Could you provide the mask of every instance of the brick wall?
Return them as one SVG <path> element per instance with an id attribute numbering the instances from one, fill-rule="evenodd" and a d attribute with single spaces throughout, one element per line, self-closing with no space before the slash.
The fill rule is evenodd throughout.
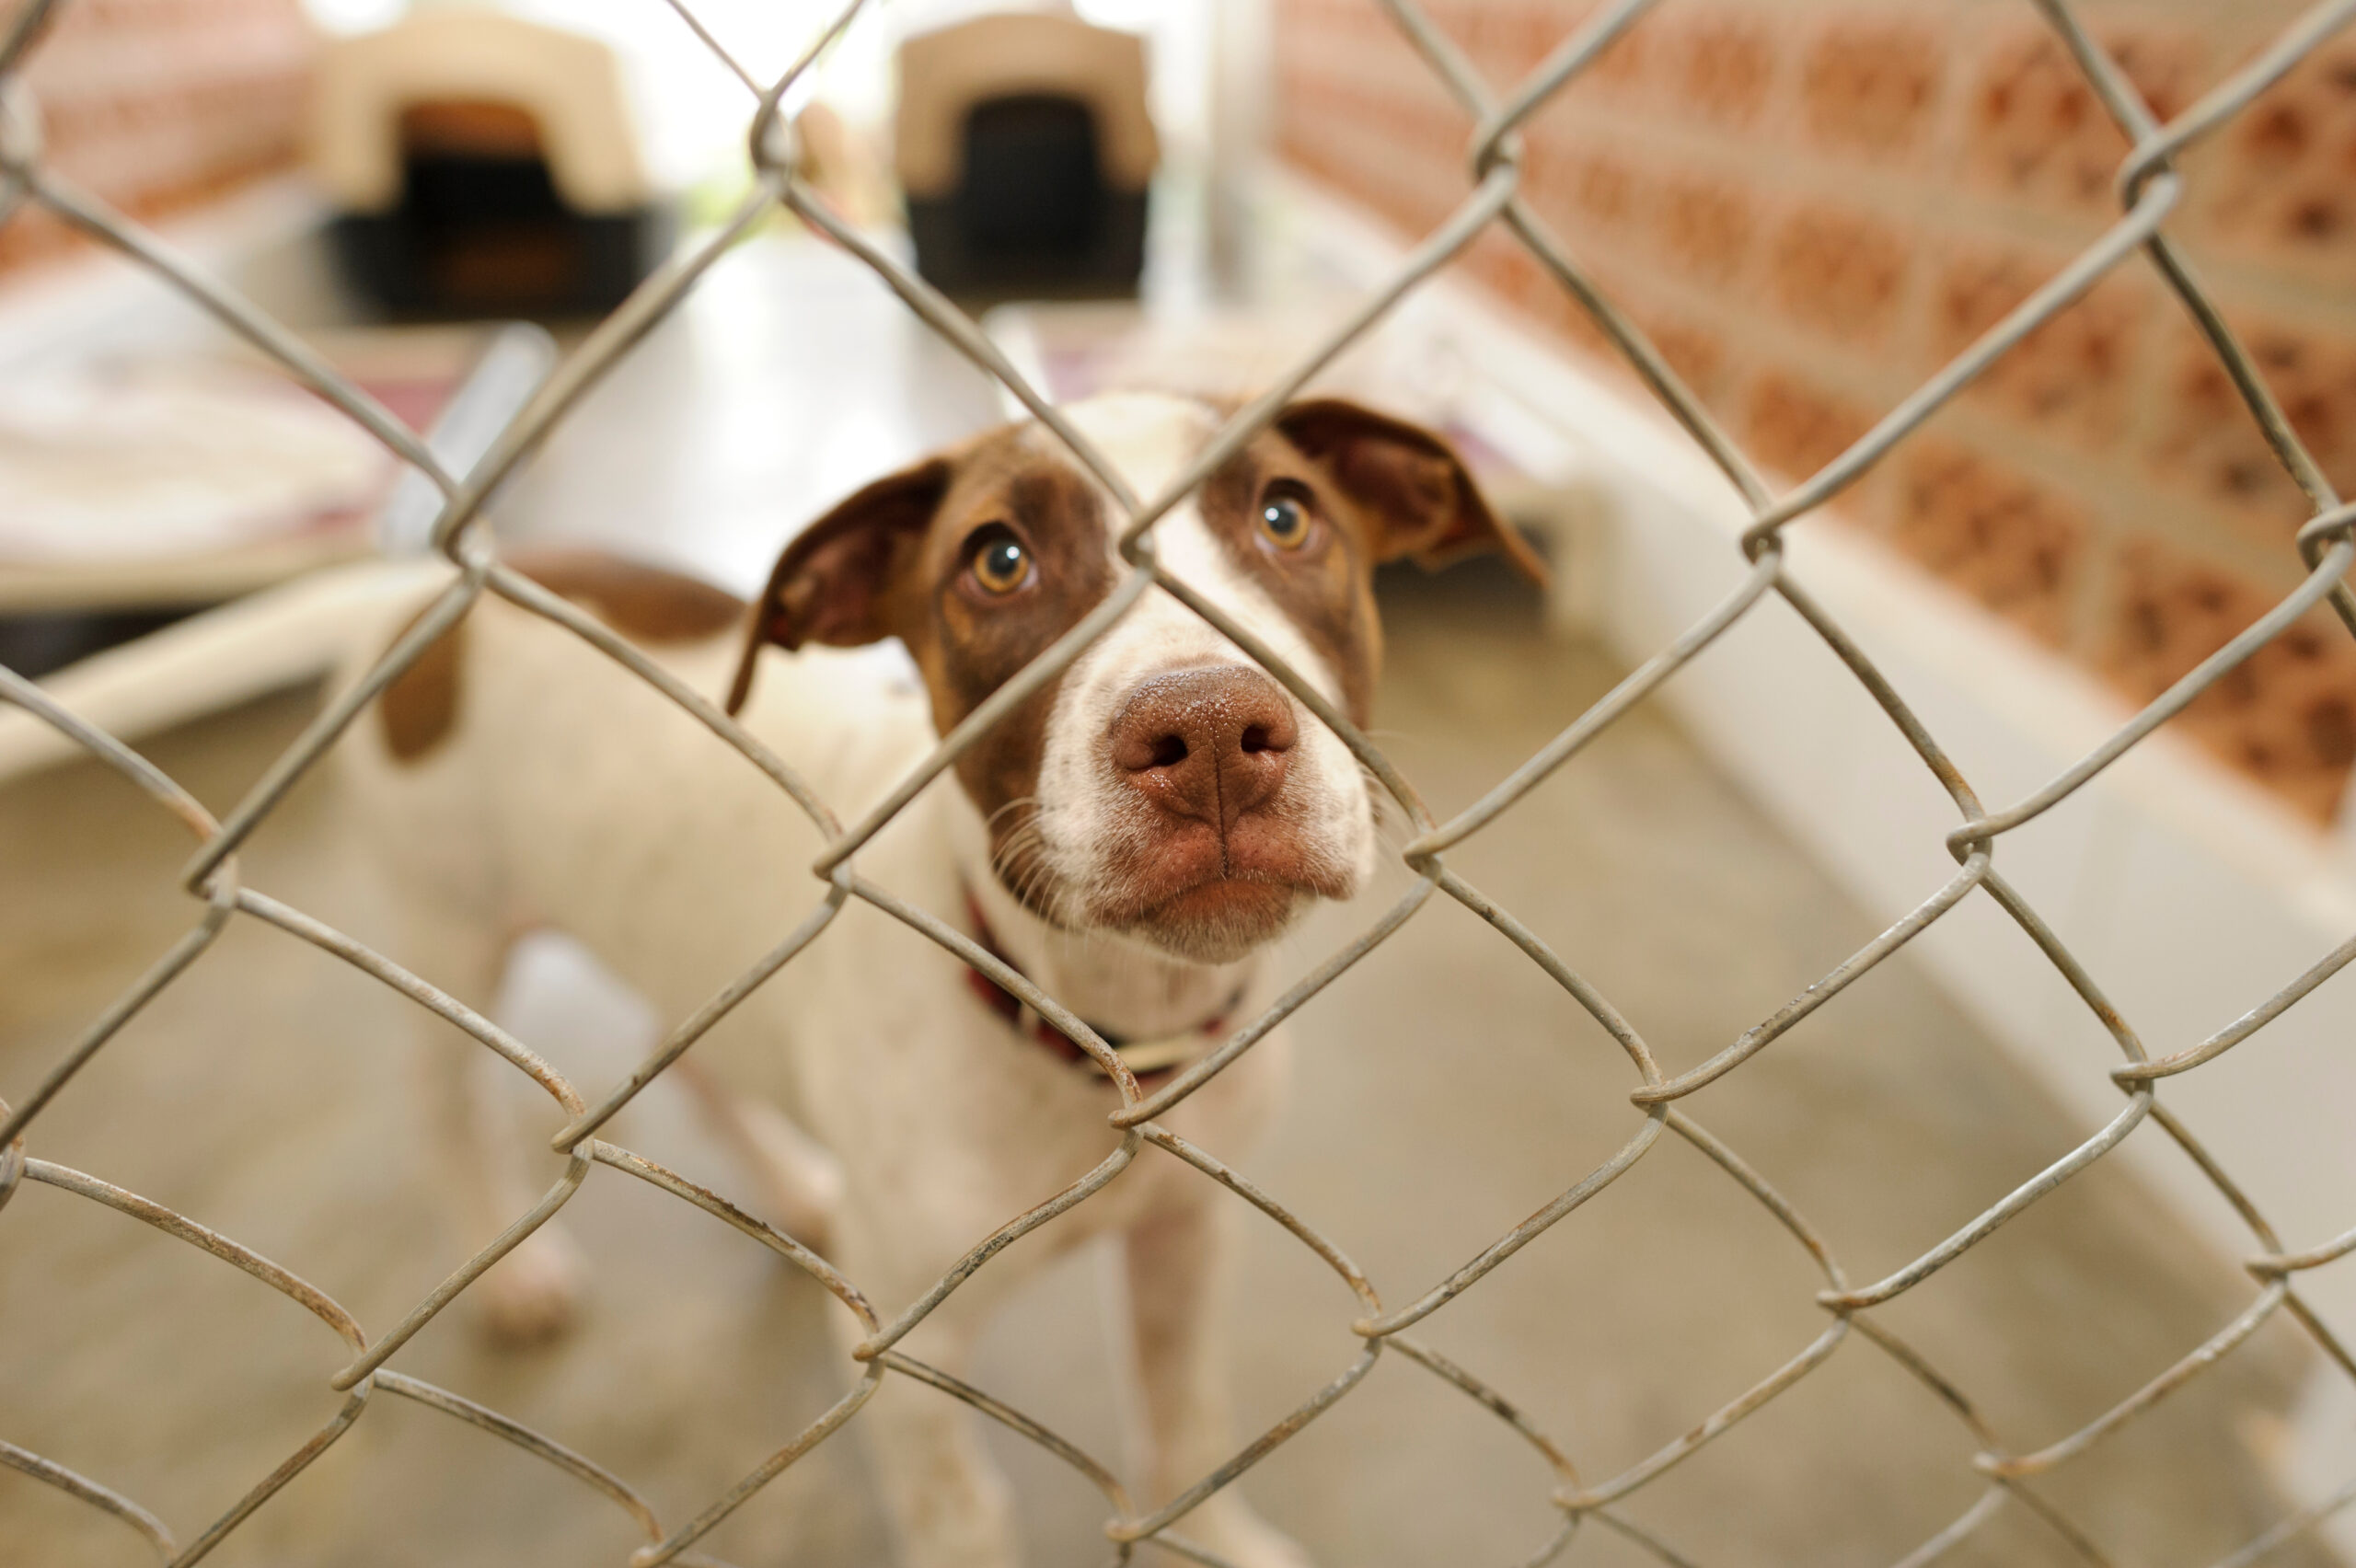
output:
<path id="1" fill-rule="evenodd" d="M 1788 481 L 1813 471 L 2057 268 L 2117 214 L 2109 182 L 2127 147 L 2027 0 L 1666 0 L 1531 122 L 1524 188 L 1536 208 L 1761 463 Z M 1872 472 L 1837 511 L 2138 700 L 2148 698 L 2250 621 L 2301 575 L 2292 539 L 2304 509 L 2173 299 L 2140 262 L 2122 270 L 2028 340 Z M 2184 165 L 2190 189 L 2171 226 L 2253 348 L 2294 423 L 2344 491 L 2356 491 L 2356 32 L 2337 40 Z M 1471 129 L 1371 0 L 1276 0 L 1277 136 L 1288 161 L 1412 234 L 1430 228 L 1467 190 L 1463 151 Z M 2182 728 L 2318 820 L 2337 812 L 2356 752 L 2356 641 L 2319 622 L 2279 640 L 2186 713 Z M 2303 0 L 2145 0 L 2085 8 L 2091 23 L 2163 117 L 2181 108 L 2304 9 Z M 1590 7 L 1575 0 L 1426 0 L 1432 14 L 1496 84 L 1520 76 Z M 1572 346 L 1600 351 L 1601 338 L 1509 238 L 1491 235 L 1459 265 Z"/>
<path id="2" fill-rule="evenodd" d="M 215 195 L 260 172 L 288 165 L 296 155 L 315 39 L 298 0 L 65 0 L 29 60 L 23 75 L 40 109 L 47 164 L 121 207 L 146 218 Z M 42 212 L 23 211 L 0 229 L 0 271 L 64 250 L 76 241 L 61 224 Z M 0 22 L 16 15 L 24 0 L 0 0 Z"/>

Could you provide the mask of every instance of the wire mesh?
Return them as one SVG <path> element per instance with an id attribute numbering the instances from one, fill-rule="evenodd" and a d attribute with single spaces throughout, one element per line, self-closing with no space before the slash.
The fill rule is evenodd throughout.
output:
<path id="1" fill-rule="evenodd" d="M 1969 1432 L 1986 1489 L 1966 1512 L 1900 1561 L 1930 1563 L 2006 1509 L 2031 1515 L 2084 1562 L 2108 1559 L 2035 1484 L 2229 1355 L 2269 1318 L 2286 1312 L 2351 1379 L 2356 1361 L 2298 1295 L 2299 1274 L 2356 1253 L 2356 1231 L 2293 1251 L 2159 1098 L 2159 1082 L 2233 1051 L 2356 956 L 2355 937 L 2201 1043 L 2154 1060 L 2079 961 L 1993 863 L 1997 840 L 2061 803 L 2310 609 L 2327 601 L 2356 632 L 2356 601 L 2343 579 L 2356 553 L 2356 507 L 2341 501 L 2163 225 L 2183 193 L 2176 156 L 2225 124 L 2356 14 L 2356 0 L 2328 0 L 2171 121 L 2160 124 L 2065 0 L 2031 0 L 2133 146 L 2117 173 L 2121 215 L 2101 236 L 1809 479 L 1780 497 L 1522 198 L 1518 129 L 1655 4 L 1625 0 L 1596 9 L 1510 91 L 1496 92 L 1413 0 L 1378 1 L 1476 125 L 1462 203 L 1314 351 L 1247 406 L 1161 493 L 1142 499 L 957 307 L 837 215 L 797 176 L 794 123 L 785 106 L 871 0 L 849 0 L 782 75 L 764 84 L 679 0 L 668 4 L 750 93 L 754 189 L 725 224 L 671 259 L 584 339 L 468 472 L 452 474 L 398 420 L 271 317 L 44 163 L 38 113 L 17 71 L 62 0 L 29 0 L 0 38 L 0 224 L 29 203 L 141 262 L 352 418 L 440 493 L 433 542 L 456 570 L 423 615 L 291 744 L 225 820 L 217 821 L 172 778 L 5 667 L 0 695 L 133 781 L 197 840 L 183 882 L 201 911 L 192 926 L 85 1029 L 44 1078 L 0 1113 L 0 1207 L 29 1181 L 121 1211 L 235 1266 L 310 1310 L 345 1348 L 328 1383 L 349 1397 L 329 1421 L 190 1542 L 105 1483 L 1 1440 L 0 1462 L 117 1517 L 172 1565 L 200 1561 L 389 1392 L 491 1433 L 605 1495 L 646 1538 L 630 1564 L 710 1562 L 693 1548 L 746 1499 L 852 1419 L 888 1374 L 931 1386 L 1040 1445 L 1103 1492 L 1115 1562 L 1149 1540 L 1197 1562 L 1222 1561 L 1183 1535 L 1186 1515 L 1350 1393 L 1382 1354 L 1393 1350 L 1499 1417 L 1550 1467 L 1560 1522 L 1524 1561 L 1554 1559 L 1590 1519 L 1666 1564 L 1687 1559 L 1613 1508 L 1826 1364 L 1854 1334 L 1928 1388 Z M 1128 573 L 1099 607 L 953 729 L 884 801 L 849 827 L 761 742 L 601 623 L 501 563 L 480 522 L 486 499 L 745 231 L 780 202 L 858 258 L 935 331 L 1011 392 L 1119 502 Z M 1492 225 L 1503 225 L 1580 305 L 1751 508 L 1741 584 L 1471 807 L 1440 822 L 1378 746 L 1257 638 L 1155 559 L 1153 526 L 1334 357 Z M 565 628 L 638 675 L 733 746 L 810 816 L 826 840 L 807 918 L 594 1104 L 522 1041 L 378 952 L 242 882 L 237 849 L 369 703 L 487 592 Z M 2295 539 L 2308 573 L 2299 587 L 2083 757 L 2025 799 L 1992 811 L 1862 650 L 1785 570 L 1784 530 L 1842 492 L 2025 337 L 2139 253 L 2187 310 L 2314 513 Z M 1380 919 L 1211 1053 L 1149 1094 L 1090 1027 L 968 937 L 860 877 L 853 857 L 917 792 L 1157 585 L 1247 651 L 1351 748 L 1414 826 L 1401 855 L 1415 883 Z M 1841 964 L 1698 1067 L 1667 1078 L 1636 1027 L 1546 942 L 1449 867 L 1447 851 L 1489 825 L 1773 594 L 1799 614 L 1860 682 L 1955 804 L 1954 878 Z M 323 1291 L 226 1236 L 97 1177 L 29 1156 L 25 1135 L 76 1073 L 241 916 L 272 925 L 328 951 L 460 1029 L 526 1076 L 561 1109 L 565 1172 L 542 1198 L 392 1327 L 373 1337 Z M 1042 1205 L 1011 1218 L 888 1324 L 853 1282 L 791 1237 L 596 1132 L 756 986 L 802 952 L 853 898 L 891 914 L 1012 992 L 1102 1064 L 1119 1090 L 1121 1143 L 1100 1166 Z M 1331 1238 L 1157 1119 L 1233 1063 L 1438 894 L 1471 908 L 1565 991 L 1622 1046 L 1634 1073 L 1631 1134 L 1616 1153 L 1446 1278 L 1392 1306 Z M 402 1345 L 577 1193 L 601 1165 L 709 1212 L 808 1274 L 859 1318 L 858 1377 L 832 1407 L 690 1520 L 666 1522 L 621 1478 L 519 1421 L 386 1366 Z M 1992 900 L 2035 942 L 2119 1047 L 2122 1110 L 2100 1131 L 1889 1277 L 1860 1286 L 1777 1188 L 1678 1104 L 1755 1055 L 1976 892 Z M 1161 1508 L 1140 1513 L 1111 1469 L 1020 1411 L 895 1347 L 1000 1249 L 1115 1182 L 1149 1145 L 1267 1215 L 1343 1278 L 1363 1310 L 1345 1326 L 1345 1367 L 1284 1419 Z M 1666 1131 L 1688 1142 L 1768 1210 L 1821 1272 L 1827 1326 L 1781 1366 L 1622 1474 L 1591 1478 L 1497 1390 L 1406 1332 L 1642 1160 Z M 2248 1226 L 2256 1293 L 2240 1315 L 2089 1424 L 2027 1448 L 2002 1440 L 1962 1392 L 1875 1315 L 2149 1124 L 2180 1147 Z M 2217 1568 L 2248 1564 L 2356 1499 L 2356 1482 L 2224 1557 Z"/>

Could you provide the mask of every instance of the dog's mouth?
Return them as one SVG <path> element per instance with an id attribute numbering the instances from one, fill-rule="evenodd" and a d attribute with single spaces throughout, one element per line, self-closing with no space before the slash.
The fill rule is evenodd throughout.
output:
<path id="1" fill-rule="evenodd" d="M 1098 929 L 1135 938 L 1188 962 L 1217 964 L 1234 962 L 1283 935 L 1319 899 L 1346 899 L 1356 892 L 1357 877 L 1338 857 L 1320 851 L 1293 835 L 1233 834 L 1223 853 L 1214 833 L 1153 835 L 1152 841 L 1132 843 L 1083 888 L 1063 881 L 1032 847 L 996 857 L 997 880 L 1022 905 L 1060 929 Z"/>
<path id="2" fill-rule="evenodd" d="M 1208 824 L 1186 824 L 1148 836 L 1117 858 L 1091 901 L 1091 923 L 1146 940 L 1177 957 L 1206 963 L 1231 963 L 1283 935 L 1318 898 L 1347 898 L 1355 890 L 1357 877 L 1334 857 L 1320 851 L 1293 824 L 1246 817 L 1223 836 Z"/>

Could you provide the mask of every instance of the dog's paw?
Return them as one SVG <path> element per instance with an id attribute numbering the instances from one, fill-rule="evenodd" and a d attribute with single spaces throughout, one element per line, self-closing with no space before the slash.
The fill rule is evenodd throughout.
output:
<path id="1" fill-rule="evenodd" d="M 1241 1497 L 1222 1493 L 1174 1525 L 1173 1531 L 1206 1548 L 1236 1568 L 1314 1568 L 1313 1559 L 1298 1543 L 1259 1516 Z"/>
<path id="2" fill-rule="evenodd" d="M 467 1293 L 478 1300 L 483 1330 L 494 1343 L 509 1349 L 545 1343 L 568 1332 L 579 1317 L 584 1271 L 583 1261 L 571 1237 L 552 1223 L 532 1233 L 491 1268 Z"/>

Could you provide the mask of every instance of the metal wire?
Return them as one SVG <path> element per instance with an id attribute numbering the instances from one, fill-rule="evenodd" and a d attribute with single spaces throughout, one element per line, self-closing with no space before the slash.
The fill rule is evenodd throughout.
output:
<path id="1" fill-rule="evenodd" d="M 954 306 L 835 214 L 798 177 L 789 100 L 871 0 L 848 0 L 785 74 L 762 86 L 680 0 L 663 0 L 748 90 L 756 189 L 727 223 L 655 273 L 584 340 L 468 474 L 450 474 L 398 421 L 265 313 L 44 164 L 39 115 L 19 72 L 64 0 L 31 0 L 0 35 L 0 219 L 40 206 L 154 272 L 328 399 L 426 479 L 444 500 L 432 537 L 458 571 L 445 590 L 358 686 L 319 715 L 220 823 L 161 771 L 13 672 L 0 668 L 0 700 L 21 707 L 130 779 L 197 839 L 184 879 L 199 917 L 11 1108 L 0 1101 L 0 1209 L 29 1182 L 117 1210 L 238 1268 L 316 1315 L 343 1346 L 320 1375 L 349 1398 L 325 1424 L 187 1545 L 140 1504 L 55 1461 L 0 1440 L 0 1462 L 118 1518 L 170 1565 L 198 1562 L 353 1424 L 380 1389 L 489 1432 L 583 1483 L 629 1513 L 647 1540 L 629 1563 L 710 1562 L 688 1550 L 749 1496 L 851 1419 L 886 1376 L 898 1375 L 959 1400 L 1059 1458 L 1103 1493 L 1116 1562 L 1147 1539 L 1195 1562 L 1222 1561 L 1178 1532 L 1190 1511 L 1345 1397 L 1389 1347 L 1499 1418 L 1535 1450 L 1554 1478 L 1561 1524 L 1524 1562 L 1553 1561 L 1589 1518 L 1670 1568 L 1690 1560 L 1612 1508 L 1821 1366 L 1854 1338 L 1873 1345 L 1948 1407 L 1970 1436 L 1987 1489 L 1963 1514 L 1899 1561 L 1926 1565 L 2008 1510 L 2035 1518 L 2081 1561 L 2106 1562 L 2101 1548 L 2032 1485 L 2223 1359 L 2272 1315 L 2285 1311 L 2352 1380 L 2356 1361 L 2296 1295 L 2298 1274 L 2356 1254 L 2356 1229 L 2294 1252 L 2158 1096 L 2159 1082 L 2235 1050 L 2356 956 L 2353 937 L 2202 1043 L 2155 1061 L 2068 949 L 1994 866 L 1997 841 L 2068 797 L 2325 599 L 2356 629 L 2356 524 L 2160 224 L 2182 195 L 2177 155 L 2216 132 L 2356 15 L 2356 0 L 2320 4 L 2170 123 L 2159 123 L 2064 0 L 2032 0 L 2132 145 L 2118 173 L 2122 215 L 2108 231 L 1822 469 L 1781 497 L 1521 197 L 1518 131 L 1654 3 L 1619 0 L 1579 26 L 1520 83 L 1496 92 L 1413 0 L 1377 0 L 1475 124 L 1463 202 L 1362 306 L 1224 429 L 1160 495 L 1143 500 Z M 606 627 L 502 565 L 475 522 L 498 484 L 774 202 L 840 242 L 949 343 L 1010 390 L 1119 501 L 1128 575 L 1100 607 L 957 726 L 879 807 L 847 829 L 798 773 Z M 1511 232 L 1575 299 L 1750 507 L 1743 583 L 1471 807 L 1441 824 L 1380 748 L 1263 644 L 1155 559 L 1152 528 L 1315 373 L 1493 225 Z M 487 590 L 584 639 L 727 742 L 809 815 L 825 837 L 810 915 L 608 1091 L 585 1096 L 521 1041 L 364 944 L 240 882 L 235 851 L 358 714 Z M 1991 812 L 1863 651 L 1786 571 L 1783 531 L 1841 493 L 2022 340 L 2140 251 L 2187 310 L 2315 514 L 2296 541 L 2308 572 L 2300 587 L 2071 767 L 2010 807 Z M 1400 857 L 1416 882 L 1400 902 L 1203 1060 L 1147 1097 L 1115 1053 L 1058 1002 L 953 928 L 858 877 L 852 856 L 919 790 L 1157 584 L 1240 644 L 1341 737 L 1415 826 Z M 1560 954 L 1448 866 L 1446 852 L 1487 827 L 1773 593 L 1797 611 L 1866 689 L 1957 806 L 1956 876 L 1821 980 L 1693 1070 L 1667 1078 L 1634 1025 Z M 337 956 L 457 1027 L 527 1077 L 557 1105 L 567 1170 L 538 1202 L 377 1338 L 302 1277 L 167 1207 L 26 1152 L 30 1125 L 130 1019 L 178 979 L 237 917 L 270 923 Z M 1121 1143 L 1096 1169 L 1045 1204 L 1006 1221 L 889 1324 L 852 1282 L 791 1237 L 595 1132 L 756 987 L 804 950 L 853 897 L 890 914 L 988 975 L 1103 1064 L 1119 1089 Z M 1635 1068 L 1630 1137 L 1616 1152 L 1461 1267 L 1393 1308 L 1333 1239 L 1242 1174 L 1157 1122 L 1415 916 L 1438 892 L 1477 913 L 1602 1025 Z M 1731 1072 L 1975 893 L 1990 898 L 2036 943 L 2119 1047 L 2125 1106 L 2112 1123 L 1886 1280 L 1854 1287 L 1828 1243 L 1763 1175 L 1674 1104 Z M 703 1209 L 807 1273 L 860 1321 L 856 1375 L 833 1406 L 688 1522 L 666 1527 L 639 1491 L 587 1458 L 502 1413 L 385 1367 L 386 1361 L 505 1252 L 569 1202 L 601 1164 Z M 903 1337 L 1004 1247 L 1115 1182 L 1149 1146 L 1265 1213 L 1338 1274 L 1361 1310 L 1336 1329 L 1338 1369 L 1323 1388 L 1165 1506 L 1141 1515 L 1112 1470 L 1021 1411 L 895 1348 Z M 1623 1474 L 1593 1482 L 1505 1394 L 1403 1333 L 1632 1168 L 1673 1131 L 1768 1210 L 1823 1274 L 1828 1325 L 1782 1365 Z M 1953 1383 L 1874 1315 L 2149 1124 L 2160 1126 L 2249 1226 L 2257 1294 L 2236 1318 L 2098 1419 L 2023 1452 L 2008 1448 Z M 2241 1568 L 2356 1500 L 2354 1482 L 2220 1560 Z"/>

